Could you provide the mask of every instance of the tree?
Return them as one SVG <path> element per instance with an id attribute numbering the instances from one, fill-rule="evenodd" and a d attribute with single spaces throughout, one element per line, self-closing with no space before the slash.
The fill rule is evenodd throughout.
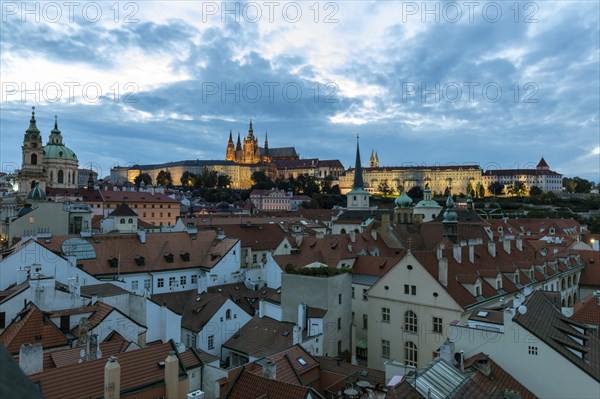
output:
<path id="1" fill-rule="evenodd" d="M 274 187 L 275 185 L 271 180 L 266 174 L 264 171 L 254 171 L 251 178 L 253 183 L 252 188 L 255 189 L 270 189 Z"/>
<path id="2" fill-rule="evenodd" d="M 319 193 L 320 187 L 315 177 L 307 174 L 303 174 L 298 177 L 297 181 L 298 183 L 298 192 L 310 196 L 315 193 Z"/>
<path id="3" fill-rule="evenodd" d="M 207 188 L 216 188 L 218 179 L 218 174 L 215 170 L 210 170 L 206 167 L 204 167 L 202 173 L 197 176 L 196 186 Z"/>
<path id="4" fill-rule="evenodd" d="M 152 183 L 152 179 L 148 173 L 140 173 L 139 175 L 135 177 L 134 181 L 135 185 L 139 187 L 143 181 L 144 185 L 151 185 Z"/>
<path id="5" fill-rule="evenodd" d="M 478 182 L 477 187 L 478 198 L 484 198 L 485 196 L 485 190 L 484 186 L 480 183 L 479 184 Z"/>
<path id="6" fill-rule="evenodd" d="M 520 197 L 526 195 L 527 193 L 527 188 L 524 182 L 520 181 L 518 181 L 513 184 L 509 186 L 508 191 L 509 194 Z"/>
<path id="7" fill-rule="evenodd" d="M 320 181 L 321 187 L 321 193 L 326 194 L 332 194 L 332 186 L 333 178 L 330 176 L 326 176 L 325 178 Z"/>
<path id="8" fill-rule="evenodd" d="M 383 197 L 387 197 L 391 190 L 390 189 L 387 179 L 383 179 L 379 184 L 378 186 L 378 190 L 381 194 L 382 192 Z"/>
<path id="9" fill-rule="evenodd" d="M 448 197 L 450 194 L 450 188 L 448 187 L 446 187 L 444 191 L 444 197 Z"/>
<path id="10" fill-rule="evenodd" d="M 530 189 L 530 195 L 533 196 L 538 196 L 542 194 L 543 192 L 541 188 L 537 186 L 532 186 Z"/>
<path id="11" fill-rule="evenodd" d="M 412 198 L 410 199 L 416 200 L 422 198 L 423 198 L 423 192 L 420 186 L 414 186 L 407 192 L 408 196 Z"/>
<path id="12" fill-rule="evenodd" d="M 499 182 L 493 182 L 488 185 L 488 191 L 492 193 L 492 195 L 496 196 L 498 195 L 502 195 L 504 190 L 504 184 L 503 184 Z"/>
<path id="13" fill-rule="evenodd" d="M 573 178 L 563 178 L 563 186 L 567 192 L 572 193 L 589 193 L 592 188 L 593 188 L 594 184 L 588 180 L 577 176 Z"/>
<path id="14" fill-rule="evenodd" d="M 195 175 L 188 171 L 184 171 L 182 175 L 180 180 L 182 186 L 189 187 L 194 186 L 196 181 L 196 175 Z"/>
<path id="15" fill-rule="evenodd" d="M 229 175 L 223 174 L 219 174 L 217 178 L 217 187 L 220 188 L 229 188 L 231 185 L 231 178 Z"/>
<path id="16" fill-rule="evenodd" d="M 158 186 L 168 187 L 172 186 L 172 177 L 170 171 L 169 171 L 162 170 L 158 173 L 156 182 Z"/>

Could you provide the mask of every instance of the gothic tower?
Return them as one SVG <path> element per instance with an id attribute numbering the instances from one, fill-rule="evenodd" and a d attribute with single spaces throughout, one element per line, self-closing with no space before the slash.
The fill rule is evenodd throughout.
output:
<path id="1" fill-rule="evenodd" d="M 36 125 L 35 112 L 35 107 L 32 107 L 32 114 L 29 126 L 25 133 L 22 148 L 22 167 L 18 174 L 19 186 L 19 195 L 23 197 L 27 195 L 32 189 L 36 187 L 36 183 L 41 190 L 45 192 L 46 184 L 46 178 L 43 163 L 44 149 L 42 144 L 42 140 L 40 132 Z"/>
<path id="2" fill-rule="evenodd" d="M 235 150 L 233 141 L 232 137 L 232 133 L 230 129 L 230 133 L 226 152 L 226 160 L 229 161 L 235 161 Z"/>
<path id="3" fill-rule="evenodd" d="M 356 155 L 354 177 L 353 189 L 347 193 L 347 210 L 369 210 L 369 193 L 364 189 L 364 185 L 362 171 L 358 138 L 359 138 L 357 133 L 357 140 Z"/>
<path id="4" fill-rule="evenodd" d="M 370 166 L 371 168 L 375 168 L 379 167 L 379 162 L 377 153 L 373 150 L 370 158 Z"/>

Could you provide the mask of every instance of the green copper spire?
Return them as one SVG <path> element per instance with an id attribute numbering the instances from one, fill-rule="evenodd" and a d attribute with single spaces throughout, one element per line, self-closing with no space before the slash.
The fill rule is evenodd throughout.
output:
<path id="1" fill-rule="evenodd" d="M 30 124 L 27 130 L 26 129 L 26 133 L 40 133 L 40 131 L 37 127 L 36 125 L 35 112 L 35 108 L 33 105 L 32 110 L 32 115 L 30 120 Z"/>
<path id="2" fill-rule="evenodd" d="M 55 115 L 55 119 L 54 128 L 51 132 L 51 133 L 56 134 L 61 134 L 61 132 L 58 128 L 57 117 L 57 115 Z"/>

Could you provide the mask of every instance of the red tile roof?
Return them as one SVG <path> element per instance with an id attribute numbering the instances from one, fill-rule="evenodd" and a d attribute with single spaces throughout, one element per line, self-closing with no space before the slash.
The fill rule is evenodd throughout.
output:
<path id="1" fill-rule="evenodd" d="M 44 350 L 69 345 L 69 341 L 56 325 L 50 319 L 48 315 L 44 313 L 34 304 L 30 303 L 27 308 L 23 310 L 17 315 L 15 319 L 3 332 L 0 336 L 0 342 L 12 353 L 18 353 L 22 344 L 32 344 L 40 342 Z"/>
<path id="2" fill-rule="evenodd" d="M 294 323 L 282 322 L 266 317 L 261 318 L 255 316 L 234 335 L 223 344 L 223 346 L 238 352 L 254 357 L 259 358 L 271 355 L 289 348 L 293 345 L 293 331 Z"/>
<path id="3" fill-rule="evenodd" d="M 206 292 L 200 294 L 195 290 L 184 291 L 158 294 L 152 295 L 152 300 L 160 304 L 165 303 L 167 307 L 177 313 L 182 315 L 181 324 L 182 328 L 195 332 L 201 331 L 204 327 L 212 318 L 215 314 L 226 302 L 227 298 L 221 295 Z"/>
<path id="4" fill-rule="evenodd" d="M 33 382 L 39 383 L 41 391 L 45 399 L 101 398 L 104 394 L 104 368 L 107 362 L 107 357 L 101 359 L 53 369 L 29 376 Z M 171 351 L 176 351 L 175 345 L 169 342 L 127 352 L 123 352 L 118 355 L 118 361 L 121 367 L 121 379 L 120 384 L 122 397 L 129 393 L 140 392 L 158 387 L 164 387 L 164 367 L 159 366 L 158 362 L 165 360 Z M 179 376 L 183 376 L 183 370 L 180 366 Z M 157 397 L 162 394 L 152 393 Z"/>
<path id="5" fill-rule="evenodd" d="M 600 326 L 600 300 L 597 296 L 593 295 L 589 295 L 581 301 L 575 304 L 573 310 L 573 314 L 570 319 L 584 324 Z"/>
<path id="6" fill-rule="evenodd" d="M 229 390 L 223 399 L 257 399 L 262 398 L 267 399 L 305 399 L 311 395 L 316 398 L 321 397 L 313 389 L 298 385 L 290 384 L 276 380 L 268 379 L 247 371 L 242 366 L 239 373 L 231 384 Z"/>

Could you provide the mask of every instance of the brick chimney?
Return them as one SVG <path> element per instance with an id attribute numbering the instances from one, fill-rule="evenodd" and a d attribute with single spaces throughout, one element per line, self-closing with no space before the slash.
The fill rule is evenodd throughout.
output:
<path id="1" fill-rule="evenodd" d="M 116 357 L 110 356 L 105 366 L 104 371 L 104 399 L 120 399 L 120 374 L 121 368 L 118 362 Z"/>
<path id="2" fill-rule="evenodd" d="M 453 247 L 453 255 L 455 259 L 458 263 L 461 263 L 462 259 L 462 250 L 461 245 L 458 244 L 454 244 Z"/>
<path id="3" fill-rule="evenodd" d="M 262 372 L 263 377 L 273 380 L 277 379 L 276 378 L 276 363 L 273 361 L 266 359 L 263 365 Z"/>
<path id="4" fill-rule="evenodd" d="M 179 376 L 179 362 L 177 357 L 174 351 L 171 351 L 165 360 L 165 375 L 166 395 L 166 399 L 177 399 L 179 396 L 178 388 L 179 384 L 178 374 Z"/>

